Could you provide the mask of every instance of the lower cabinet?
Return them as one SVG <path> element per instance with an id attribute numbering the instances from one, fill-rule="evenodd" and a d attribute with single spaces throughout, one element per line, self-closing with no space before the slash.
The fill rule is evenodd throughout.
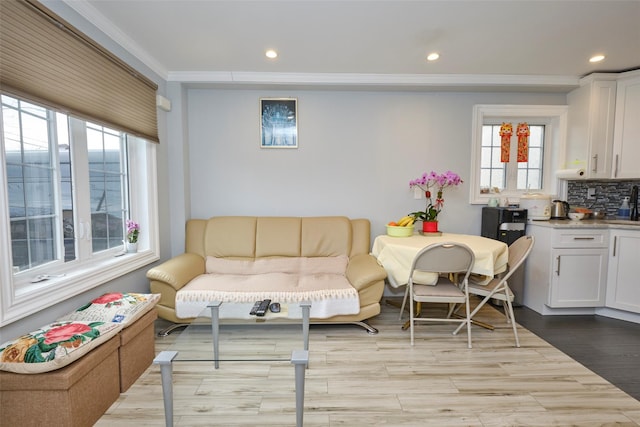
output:
<path id="1" fill-rule="evenodd" d="M 552 249 L 552 266 L 548 306 L 555 308 L 564 307 L 600 307 L 605 305 L 605 298 L 607 274 L 608 252 L 606 248 L 575 248 L 571 249 Z"/>
<path id="2" fill-rule="evenodd" d="M 550 314 L 553 309 L 572 308 L 570 309 L 585 308 L 591 309 L 605 306 L 606 301 L 609 230 L 605 228 L 580 228 L 560 225 L 552 226 L 533 222 L 527 225 L 527 234 L 533 235 L 535 239 L 534 247 L 525 266 L 525 276 L 524 305 L 542 314 Z"/>
<path id="3" fill-rule="evenodd" d="M 640 231 L 632 230 L 616 229 L 618 230 L 610 230 L 610 238 L 611 254 L 609 259 L 606 304 L 609 307 L 633 312 L 640 313 Z"/>

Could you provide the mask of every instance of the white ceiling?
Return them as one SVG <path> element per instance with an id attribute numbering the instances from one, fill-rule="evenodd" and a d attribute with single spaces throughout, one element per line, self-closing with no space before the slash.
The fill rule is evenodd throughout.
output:
<path id="1" fill-rule="evenodd" d="M 578 78 L 593 72 L 617 72 L 640 67 L 640 0 L 558 1 L 532 0 L 493 1 L 478 0 L 462 1 L 351 0 L 226 1 L 208 0 L 49 0 L 64 1 L 166 79 L 186 82 L 221 83 L 251 83 L 419 86 L 544 86 L 561 88 L 575 84 Z M 607 56 L 603 62 L 591 65 L 587 60 L 598 52 Z M 280 52 L 276 60 L 268 60 L 263 53 L 270 47 Z M 426 54 L 436 50 L 441 56 L 437 62 L 426 62 Z"/>

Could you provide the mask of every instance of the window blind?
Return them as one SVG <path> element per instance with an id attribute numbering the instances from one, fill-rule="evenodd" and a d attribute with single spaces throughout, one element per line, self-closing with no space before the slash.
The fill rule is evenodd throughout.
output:
<path id="1" fill-rule="evenodd" d="M 77 117 L 138 136 L 150 141 L 158 142 L 156 99 L 157 85 L 39 3 L 33 0 L 0 0 L 0 91 L 33 101 L 55 109 L 61 110 Z"/>

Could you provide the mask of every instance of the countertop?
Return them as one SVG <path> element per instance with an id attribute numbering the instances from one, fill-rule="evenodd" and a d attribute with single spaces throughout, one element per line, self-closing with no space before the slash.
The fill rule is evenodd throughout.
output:
<path id="1" fill-rule="evenodd" d="M 593 220 L 582 220 L 574 221 L 567 219 L 565 220 L 548 220 L 544 221 L 532 220 L 527 221 L 528 225 L 555 228 L 564 228 L 587 229 L 591 228 L 604 229 L 632 229 L 640 231 L 640 221 L 621 220 L 615 219 Z"/>

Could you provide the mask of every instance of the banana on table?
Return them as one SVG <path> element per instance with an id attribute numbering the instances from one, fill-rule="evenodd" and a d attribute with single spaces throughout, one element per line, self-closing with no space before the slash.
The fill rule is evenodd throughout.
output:
<path id="1" fill-rule="evenodd" d="M 397 226 L 407 227 L 413 225 L 414 221 L 414 219 L 412 216 L 408 216 L 408 215 L 403 217 L 397 222 Z"/>

